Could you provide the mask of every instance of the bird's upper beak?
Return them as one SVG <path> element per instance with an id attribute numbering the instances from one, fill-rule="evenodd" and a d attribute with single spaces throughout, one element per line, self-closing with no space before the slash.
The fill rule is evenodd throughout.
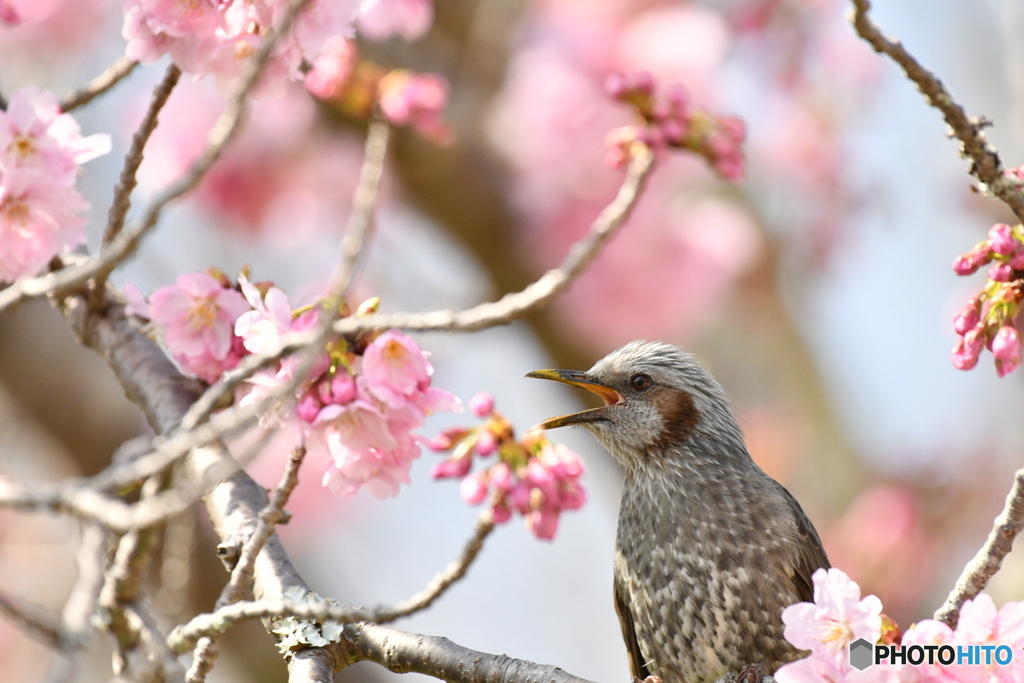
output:
<path id="1" fill-rule="evenodd" d="M 546 429 L 550 429 L 572 424 L 578 424 L 597 421 L 603 419 L 605 408 L 623 401 L 623 396 L 616 390 L 589 377 L 585 372 L 570 370 L 549 370 L 537 370 L 529 373 L 525 377 L 548 379 L 584 388 L 601 397 L 606 405 L 567 415 L 549 418 L 539 425 Z"/>

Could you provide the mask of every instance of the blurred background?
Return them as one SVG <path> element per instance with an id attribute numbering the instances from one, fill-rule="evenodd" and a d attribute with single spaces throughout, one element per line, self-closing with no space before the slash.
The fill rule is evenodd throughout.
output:
<path id="1" fill-rule="evenodd" d="M 729 185 L 685 152 L 664 156 L 628 225 L 565 297 L 523 321 L 476 335 L 419 335 L 436 367 L 435 384 L 465 399 L 487 390 L 519 430 L 581 406 L 578 393 L 522 376 L 543 366 L 584 369 L 621 343 L 637 338 L 666 339 L 700 355 L 733 400 L 755 460 L 794 493 L 817 525 L 831 558 L 904 627 L 931 615 L 989 530 L 1022 459 L 1021 373 L 998 381 L 987 355 L 972 372 L 957 372 L 949 362 L 953 315 L 981 285 L 983 276 L 957 279 L 949 264 L 1010 214 L 1000 203 L 977 196 L 940 117 L 899 73 L 854 37 L 839 0 L 604 0 L 451 0 L 436 4 L 433 25 L 422 39 L 359 43 L 364 55 L 382 65 L 442 74 L 452 85 L 445 117 L 456 137 L 441 147 L 405 129 L 395 131 L 376 236 L 358 289 L 391 312 L 463 307 L 521 288 L 562 258 L 614 193 L 624 174 L 603 165 L 604 135 L 631 115 L 602 94 L 609 73 L 649 70 L 661 86 L 682 82 L 696 102 L 717 112 L 739 114 L 748 124 L 748 181 Z M 272 279 L 297 299 L 322 287 L 334 263 L 361 159 L 364 124 L 313 100 L 298 86 L 281 98 L 259 102 L 245 132 L 198 190 L 174 208 L 115 279 L 152 291 L 184 273 L 215 266 L 230 274 L 250 263 L 256 279 Z M 627 680 L 626 659 L 611 601 L 611 561 L 621 475 L 609 456 L 582 431 L 555 435 L 585 458 L 590 501 L 581 511 L 564 514 L 554 542 L 537 541 L 517 518 L 493 534 L 471 573 L 430 610 L 399 623 L 403 629 L 446 636 L 471 648 L 554 664 L 591 680 Z M 398 600 L 418 590 L 462 548 L 478 512 L 461 501 L 455 484 L 428 477 L 439 456 L 425 452 L 413 469 L 413 482 L 394 500 L 337 499 L 319 485 L 325 462 L 307 461 L 283 538 L 301 572 L 317 592 L 347 603 L 371 605 Z M 99 358 L 78 346 L 58 314 L 36 301 L 0 318 L 0 473 L 33 481 L 99 471 L 122 442 L 147 428 Z M 1023 9 L 1014 0 L 882 2 L 872 16 L 942 79 L 968 111 L 996 122 L 988 132 L 1007 166 L 1020 165 L 1024 130 Z M 25 21 L 0 28 L 0 93 L 34 83 L 60 94 L 95 75 L 123 53 L 120 4 L 112 0 L 9 0 Z M 70 520 L 0 511 L 0 590 L 59 610 L 74 578 L 74 551 L 80 529 Z M 151 576 L 160 613 L 177 620 L 209 608 L 227 576 L 213 555 L 214 537 L 200 510 L 173 520 Z M 75 113 L 85 133 L 111 133 L 115 152 L 89 164 L 80 186 L 93 205 L 90 244 L 96 246 L 124 151 L 164 64 L 140 68 L 114 91 Z M 224 101 L 212 83 L 182 78 L 148 151 L 135 204 L 168 182 L 196 152 Z M 211 680 L 283 680 L 285 666 L 258 624 L 233 630 Z M 0 620 L 0 657 L 9 680 L 40 680 L 48 667 L 47 651 Z M 989 589 L 999 603 L 1024 598 L 1024 560 L 1013 554 Z M 278 480 L 290 442 L 286 433 L 248 468 L 267 486 Z M 97 637 L 80 681 L 108 680 L 110 644 Z M 365 662 L 339 674 L 338 680 L 382 680 L 393 675 Z M 433 418 L 425 432 L 475 420 L 465 414 Z"/>

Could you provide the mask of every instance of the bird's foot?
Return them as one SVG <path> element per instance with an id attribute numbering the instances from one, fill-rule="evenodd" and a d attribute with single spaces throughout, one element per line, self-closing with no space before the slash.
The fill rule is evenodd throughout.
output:
<path id="1" fill-rule="evenodd" d="M 766 664 L 762 662 L 759 662 L 746 665 L 740 670 L 735 679 L 735 683 L 761 683 L 762 679 L 769 674 L 769 670 Z"/>

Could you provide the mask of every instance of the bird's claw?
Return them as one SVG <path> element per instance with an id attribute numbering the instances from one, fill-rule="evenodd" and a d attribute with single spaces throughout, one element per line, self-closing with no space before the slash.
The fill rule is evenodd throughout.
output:
<path id="1" fill-rule="evenodd" d="M 762 679 L 769 674 L 769 670 L 766 664 L 762 662 L 747 664 L 740 670 L 735 679 L 735 683 L 761 683 Z"/>

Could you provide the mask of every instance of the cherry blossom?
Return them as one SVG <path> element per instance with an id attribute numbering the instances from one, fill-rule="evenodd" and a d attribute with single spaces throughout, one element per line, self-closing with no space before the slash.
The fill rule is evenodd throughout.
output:
<path id="1" fill-rule="evenodd" d="M 537 538 L 551 540 L 556 535 L 561 512 L 578 509 L 586 503 L 586 492 L 578 481 L 584 472 L 582 458 L 563 446 L 549 442 L 541 431 L 530 430 L 521 441 L 515 439 L 511 426 L 500 413 L 494 410 L 494 398 L 488 394 L 477 394 L 470 402 L 470 410 L 486 421 L 475 429 L 453 428 L 426 443 L 431 449 L 440 452 L 451 451 L 449 458 L 435 465 L 432 472 L 434 479 L 461 478 L 459 490 L 464 500 L 473 506 L 482 503 L 490 497 L 490 510 L 495 523 L 506 523 L 516 511 L 523 517 L 527 527 Z M 474 455 L 484 458 L 493 455 L 498 457 L 487 469 L 471 472 Z"/>
<path id="2" fill-rule="evenodd" d="M 85 241 L 84 220 L 79 214 L 90 205 L 74 187 L 81 164 L 110 151 L 110 138 L 104 135 L 81 136 L 77 122 L 69 115 L 60 113 L 55 95 L 33 85 L 14 91 L 6 111 L 0 111 L 0 281 L 8 282 L 37 272 L 61 251 L 78 246 Z"/>

